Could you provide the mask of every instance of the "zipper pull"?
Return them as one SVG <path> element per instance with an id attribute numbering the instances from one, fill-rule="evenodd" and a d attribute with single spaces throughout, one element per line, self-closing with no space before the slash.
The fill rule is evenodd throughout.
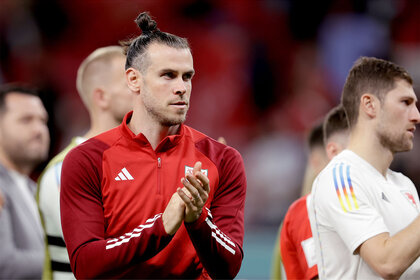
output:
<path id="1" fill-rule="evenodd" d="M 159 156 L 157 160 L 158 160 L 158 168 L 162 167 L 161 166 L 161 159 Z"/>

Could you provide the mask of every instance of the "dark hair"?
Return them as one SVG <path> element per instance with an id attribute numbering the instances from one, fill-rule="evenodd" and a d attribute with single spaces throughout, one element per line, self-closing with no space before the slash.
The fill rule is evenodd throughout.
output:
<path id="1" fill-rule="evenodd" d="M 124 48 L 124 52 L 127 57 L 125 67 L 127 69 L 133 67 L 141 71 L 147 70 L 147 60 L 145 56 L 146 51 L 149 45 L 153 43 L 160 43 L 175 48 L 184 48 L 191 49 L 186 38 L 182 38 L 172 34 L 160 31 L 157 27 L 157 23 L 151 17 L 148 12 L 143 12 L 138 15 L 135 21 L 138 26 L 142 31 L 142 34 L 135 38 L 127 41 L 121 41 L 120 43 Z"/>
<path id="2" fill-rule="evenodd" d="M 358 116 L 361 96 L 366 93 L 371 93 L 378 97 L 381 102 L 384 100 L 385 94 L 395 87 L 395 82 L 399 80 L 406 80 L 411 86 L 413 82 L 412 79 L 406 70 L 402 67 L 388 61 L 372 57 L 360 57 L 351 69 L 347 77 L 342 93 L 341 102 L 346 112 L 350 128 L 356 123 Z"/>
<path id="3" fill-rule="evenodd" d="M 307 144 L 310 150 L 312 150 L 317 147 L 324 147 L 322 123 L 319 123 L 319 122 L 315 124 L 309 132 L 307 139 Z"/>
<path id="4" fill-rule="evenodd" d="M 9 83 L 11 84 L 6 84 L 0 85 L 0 111 L 3 111 L 5 108 L 5 99 L 7 95 L 13 92 L 15 92 L 23 94 L 31 95 L 39 97 L 39 93 L 37 89 L 31 86 L 25 84 L 13 83 Z"/>
<path id="5" fill-rule="evenodd" d="M 323 129 L 324 145 L 326 145 L 328 140 L 333 134 L 345 131 L 347 131 L 349 127 L 348 122 L 346 115 L 346 113 L 342 105 L 340 104 L 329 111 L 326 116 L 323 123 Z"/>

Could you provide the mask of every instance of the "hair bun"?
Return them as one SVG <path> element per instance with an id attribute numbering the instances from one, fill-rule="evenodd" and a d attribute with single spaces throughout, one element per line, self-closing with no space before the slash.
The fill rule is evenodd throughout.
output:
<path id="1" fill-rule="evenodd" d="M 157 23 L 151 17 L 148 12 L 143 12 L 139 14 L 135 21 L 136 23 L 142 31 L 142 34 L 146 34 L 151 33 L 157 30 Z"/>

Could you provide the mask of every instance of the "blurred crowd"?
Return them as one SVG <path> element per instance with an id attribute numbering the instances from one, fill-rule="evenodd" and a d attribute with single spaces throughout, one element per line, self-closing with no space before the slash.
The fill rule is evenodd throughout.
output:
<path id="1" fill-rule="evenodd" d="M 279 224 L 292 201 L 300 195 L 307 152 L 305 142 L 307 130 L 337 103 L 348 71 L 355 60 L 362 55 L 388 59 L 405 67 L 414 79 L 415 90 L 420 91 L 420 0 L 339 0 L 317 1 L 283 0 L 178 0 L 174 1 L 154 0 L 117 1 L 113 0 L 0 0 L 0 83 L 23 82 L 37 86 L 42 91 L 42 97 L 50 117 L 49 126 L 51 137 L 50 158 L 68 144 L 72 136 L 84 134 L 89 126 L 88 115 L 76 91 L 76 71 L 84 57 L 98 47 L 118 44 L 119 40 L 128 39 L 126 34 L 138 35 L 136 24 L 128 25 L 127 21 L 135 18 L 139 11 L 149 11 L 158 20 L 160 29 L 188 38 L 193 50 L 196 75 L 193 81 L 192 104 L 186 123 L 215 138 L 222 135 L 229 144 L 239 150 L 244 159 L 248 183 L 245 228 Z M 416 160 L 420 151 L 420 138 L 416 137 L 414 151 L 399 155 L 392 169 L 403 171 L 420 187 L 420 166 Z M 40 166 L 32 177 L 37 177 L 44 166 Z"/>

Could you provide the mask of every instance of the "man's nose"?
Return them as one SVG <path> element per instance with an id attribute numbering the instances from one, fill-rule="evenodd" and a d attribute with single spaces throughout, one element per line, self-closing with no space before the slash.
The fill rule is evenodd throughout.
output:
<path id="1" fill-rule="evenodd" d="M 187 87 L 185 81 L 181 78 L 180 78 L 176 80 L 176 83 L 174 89 L 174 94 L 181 95 L 185 94 L 187 90 Z"/>
<path id="2" fill-rule="evenodd" d="M 417 109 L 416 105 L 412 111 L 411 121 L 417 124 L 418 123 L 420 122 L 420 114 L 418 108 Z"/>

